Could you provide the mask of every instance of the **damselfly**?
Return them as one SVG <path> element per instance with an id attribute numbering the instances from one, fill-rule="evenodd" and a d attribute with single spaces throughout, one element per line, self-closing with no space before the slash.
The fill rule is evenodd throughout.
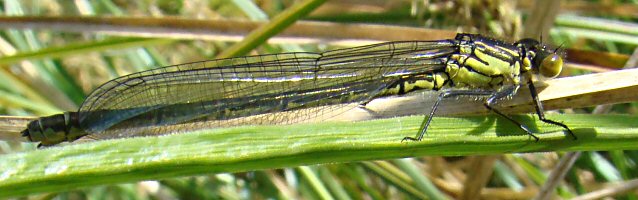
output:
<path id="1" fill-rule="evenodd" d="M 468 96 L 484 97 L 484 106 L 517 125 L 531 137 L 538 141 L 538 137 L 522 124 L 493 108 L 495 101 L 514 95 L 521 86 L 528 85 L 536 107 L 536 113 L 543 122 L 563 127 L 575 140 L 575 136 L 565 124 L 547 119 L 543 116 L 543 108 L 532 81 L 537 77 L 553 78 L 561 72 L 563 58 L 534 39 L 524 39 L 512 44 L 472 34 L 458 34 L 454 39 L 431 41 L 397 41 L 317 53 L 297 52 L 243 57 L 205 61 L 171 66 L 126 75 L 107 82 L 92 92 L 77 112 L 68 112 L 41 118 L 30 122 L 22 134 L 30 140 L 48 146 L 77 139 L 86 136 L 94 138 L 113 138 L 163 134 L 182 131 L 191 128 L 187 124 L 198 122 L 206 123 L 212 127 L 222 127 L 255 124 L 292 124 L 312 118 L 325 118 L 326 109 L 332 109 L 347 103 L 357 103 L 363 106 L 375 98 L 390 95 L 400 95 L 421 90 L 441 90 L 440 94 L 425 119 L 417 136 L 402 139 L 420 141 L 424 136 L 441 100 L 449 97 Z M 276 114 L 305 109 L 294 116 Z M 178 127 L 168 130 L 167 126 Z"/>

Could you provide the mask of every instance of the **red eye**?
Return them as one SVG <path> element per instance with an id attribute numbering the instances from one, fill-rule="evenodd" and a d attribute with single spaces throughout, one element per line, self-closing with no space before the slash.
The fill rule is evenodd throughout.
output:
<path id="1" fill-rule="evenodd" d="M 558 55 L 557 54 L 553 54 L 553 55 L 547 57 L 543 59 L 540 66 L 539 71 L 541 75 L 546 77 L 551 78 L 558 76 L 562 70 L 563 62 L 562 58 Z"/>

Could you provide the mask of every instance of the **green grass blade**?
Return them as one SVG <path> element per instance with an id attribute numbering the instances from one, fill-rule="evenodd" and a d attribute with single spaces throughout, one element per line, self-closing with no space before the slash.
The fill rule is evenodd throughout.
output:
<path id="1" fill-rule="evenodd" d="M 320 181 L 318 174 L 308 166 L 301 166 L 297 168 L 297 169 L 307 181 L 310 185 L 315 193 L 322 199 L 330 200 L 334 199 L 328 190 L 325 186 L 322 181 Z"/>
<path id="2" fill-rule="evenodd" d="M 30 52 L 23 52 L 10 56 L 0 57 L 0 64 L 8 64 L 18 62 L 24 60 L 31 60 L 47 58 L 59 58 L 64 56 L 75 55 L 92 52 L 107 50 L 121 49 L 140 46 L 163 43 L 173 41 L 169 39 L 143 38 L 113 38 L 101 41 L 84 43 L 77 43 L 59 47 L 53 47 L 45 48 Z"/>
<path id="3" fill-rule="evenodd" d="M 427 196 L 420 191 L 412 185 L 407 184 L 407 182 L 400 179 L 399 176 L 393 176 L 396 174 L 391 171 L 385 169 L 382 163 L 372 162 L 362 162 L 361 164 L 367 168 L 368 170 L 373 172 L 383 179 L 389 184 L 391 184 L 411 195 L 419 199 L 427 199 Z"/>
<path id="4" fill-rule="evenodd" d="M 350 196 L 348 196 L 348 194 L 342 183 L 338 181 L 337 177 L 334 176 L 330 170 L 329 170 L 325 167 L 319 167 L 318 170 L 319 175 L 322 181 L 323 182 L 324 182 L 326 186 L 335 197 L 336 199 L 345 200 L 351 200 Z"/>
<path id="5" fill-rule="evenodd" d="M 432 128 L 422 142 L 400 142 L 402 137 L 415 134 L 422 120 L 422 116 L 396 118 L 370 121 L 291 125 L 287 126 L 253 126 L 206 130 L 158 137 L 146 137 L 99 141 L 0 156 L 0 197 L 18 196 L 41 192 L 63 191 L 87 186 L 212 173 L 249 171 L 263 169 L 327 163 L 386 159 L 432 155 L 478 155 L 525 152 L 607 150 L 637 149 L 638 140 L 638 116 L 616 115 L 548 115 L 548 117 L 569 124 L 579 138 L 575 141 L 565 136 L 562 130 L 548 126 L 540 127 L 546 132 L 537 135 L 542 139 L 537 142 L 523 134 L 518 134 L 518 128 L 490 117 L 438 118 L 434 119 Z M 528 120 L 524 124 L 533 124 Z"/>
<path id="6" fill-rule="evenodd" d="M 397 159 L 392 161 L 398 166 L 414 180 L 415 185 L 419 190 L 423 192 L 431 199 L 448 199 L 430 180 L 425 177 L 421 170 L 414 163 L 413 159 Z"/>
<path id="7" fill-rule="evenodd" d="M 364 162 L 360 164 L 354 164 L 346 165 L 342 170 L 355 182 L 357 187 L 355 195 L 360 195 L 354 198 L 357 199 L 363 199 L 363 193 L 371 199 L 378 200 L 387 199 L 382 197 L 381 191 L 378 191 L 375 187 L 368 184 L 372 178 L 363 166 L 364 165 L 369 164 L 369 162 Z"/>
<path id="8" fill-rule="evenodd" d="M 616 33 L 630 35 L 638 36 L 638 24 L 634 23 L 626 22 L 621 22 L 617 20 L 606 19 L 573 15 L 559 15 L 556 19 L 555 24 L 558 26 L 579 28 L 586 29 L 597 30 L 602 31 L 608 33 Z"/>
<path id="9" fill-rule="evenodd" d="M 519 181 L 515 174 L 510 170 L 506 164 L 499 160 L 498 159 L 495 163 L 494 168 L 494 174 L 502 180 L 504 184 L 515 191 L 520 191 L 524 189 L 524 187 Z"/>
<path id="10" fill-rule="evenodd" d="M 216 57 L 221 58 L 226 58 L 244 55 L 251 50 L 267 41 L 271 37 L 282 31 L 300 18 L 304 16 L 325 2 L 325 0 L 306 0 L 306 1 L 293 5 L 292 7 L 281 13 L 272 19 L 270 23 L 264 25 L 247 35 L 242 42 L 236 44 L 227 49 Z"/>
<path id="11" fill-rule="evenodd" d="M 32 101 L 32 100 L 25 98 L 21 96 L 4 91 L 0 90 L 0 104 L 7 106 L 23 108 L 27 108 L 35 113 L 42 115 L 49 115 L 62 112 L 64 111 L 56 107 L 50 105 Z"/>

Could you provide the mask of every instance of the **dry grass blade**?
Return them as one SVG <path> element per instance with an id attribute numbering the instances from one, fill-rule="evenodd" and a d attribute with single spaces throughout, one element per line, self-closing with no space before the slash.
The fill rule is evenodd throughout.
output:
<path id="1" fill-rule="evenodd" d="M 555 79 L 546 82 L 547 86 L 541 89 L 539 96 L 546 110 L 588 107 L 603 104 L 611 104 L 638 101 L 638 68 L 637 69 L 623 70 Z M 431 104 L 431 98 L 426 98 L 422 95 L 407 95 L 405 96 L 391 97 L 376 99 L 367 104 L 365 108 L 353 105 L 354 108 L 340 115 L 335 117 L 334 121 L 352 121 L 352 119 L 363 120 L 375 118 L 384 118 L 398 116 L 419 115 L 424 113 L 424 108 Z M 443 115 L 487 114 L 489 111 L 485 109 L 480 101 L 469 101 L 463 104 L 443 103 L 437 112 Z M 507 113 L 532 113 L 534 109 L 529 96 L 529 91 L 523 88 L 513 99 L 503 102 L 501 110 Z M 2 137 L 11 140 L 21 140 L 17 130 L 22 130 L 28 121 L 21 117 L 4 117 L 0 123 L 0 127 L 7 127 L 8 132 L 2 132 Z M 370 115 L 372 110 L 378 115 Z M 9 121 L 13 123 L 5 123 Z"/>
<path id="2" fill-rule="evenodd" d="M 10 116 L 0 116 L 0 140 L 9 141 L 16 141 L 23 140 L 20 134 L 21 131 L 25 129 L 27 123 L 31 120 L 33 120 L 37 118 L 35 117 L 30 117 Z"/>
<path id="3" fill-rule="evenodd" d="M 526 20 L 525 25 L 526 32 L 525 33 L 525 38 L 540 38 L 538 36 L 549 35 L 549 31 L 558 13 L 560 6 L 560 2 L 551 0 L 542 0 L 538 1 L 534 1 L 534 5 L 531 12 L 529 19 Z"/>
<path id="4" fill-rule="evenodd" d="M 463 192 L 460 198 L 464 200 L 476 199 L 476 197 L 480 196 L 481 192 L 486 185 L 489 181 L 493 171 L 494 164 L 498 157 L 499 156 L 475 156 L 471 158 L 469 169 L 470 170 L 464 184 Z"/>
<path id="5" fill-rule="evenodd" d="M 575 49 L 567 49 L 568 60 L 571 62 L 581 63 L 585 63 L 596 66 L 600 67 L 605 70 L 618 69 L 623 68 L 629 59 L 629 55 L 613 53 L 605 52 L 590 51 Z"/>
<path id="6" fill-rule="evenodd" d="M 569 152 L 562 157 L 560 161 L 557 165 L 552 171 L 545 183 L 542 187 L 541 190 L 534 199 L 539 200 L 545 200 L 552 199 L 551 197 L 559 183 L 564 178 L 567 173 L 572 167 L 577 158 L 580 156 L 581 152 Z"/>
<path id="7" fill-rule="evenodd" d="M 627 181 L 619 183 L 613 184 L 614 185 L 600 190 L 594 191 L 574 198 L 571 200 L 584 200 L 603 199 L 606 197 L 612 197 L 630 192 L 635 190 L 638 189 L 638 179 L 634 179 L 634 180 Z"/>
<path id="8" fill-rule="evenodd" d="M 638 69 L 633 69 L 629 70 L 620 70 L 602 73 L 560 78 L 549 80 L 544 83 L 546 86 L 542 87 L 539 92 L 540 99 L 543 103 L 545 110 L 549 110 L 588 107 L 603 104 L 611 104 L 638 101 Z M 430 98 L 420 98 L 420 96 L 407 96 L 405 97 L 387 98 L 376 102 L 374 101 L 367 105 L 366 108 L 391 115 L 406 115 L 415 114 L 414 108 L 422 108 L 428 104 Z M 500 110 L 507 113 L 531 113 L 535 111 L 527 88 L 521 88 L 520 92 L 510 100 L 505 100 L 501 105 Z M 472 114 L 485 114 L 490 112 L 482 106 L 482 102 L 478 101 L 469 101 L 462 104 L 442 103 L 436 113 L 447 115 Z"/>
<path id="9" fill-rule="evenodd" d="M 629 70 L 620 70 L 608 72 L 554 79 L 547 82 L 548 86 L 538 93 L 546 110 L 587 107 L 603 104 L 625 103 L 628 102 L 638 101 L 638 69 L 631 69 Z M 524 113 L 531 112 L 533 107 L 524 105 L 531 105 L 525 98 L 528 91 L 521 91 L 526 94 L 517 95 L 510 103 L 506 103 L 506 110 L 515 113 Z"/>
<path id="10" fill-rule="evenodd" d="M 157 37 L 177 39 L 192 39 L 238 41 L 242 40 L 243 36 L 267 22 L 256 22 L 244 20 L 218 19 L 200 20 L 166 17 L 162 18 L 130 17 L 119 17 L 115 18 L 109 17 L 0 17 L 0 28 L 25 29 L 43 29 L 69 32 L 98 33 L 110 35 L 141 37 Z M 457 33 L 453 31 L 395 26 L 363 24 L 347 24 L 327 22 L 318 22 L 298 21 L 276 36 L 270 39 L 269 43 L 285 42 L 290 43 L 334 43 L 346 45 L 370 43 L 393 40 L 427 40 L 446 39 L 452 37 Z"/>

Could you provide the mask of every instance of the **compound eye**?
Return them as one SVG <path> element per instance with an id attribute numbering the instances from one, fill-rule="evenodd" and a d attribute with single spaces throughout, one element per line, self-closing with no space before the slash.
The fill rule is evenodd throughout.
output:
<path id="1" fill-rule="evenodd" d="M 552 78 L 553 78 L 559 75 L 562 69 L 563 64 L 563 60 L 560 56 L 556 54 L 552 54 L 552 55 L 545 57 L 542 61 L 539 70 L 540 74 L 545 77 Z"/>

